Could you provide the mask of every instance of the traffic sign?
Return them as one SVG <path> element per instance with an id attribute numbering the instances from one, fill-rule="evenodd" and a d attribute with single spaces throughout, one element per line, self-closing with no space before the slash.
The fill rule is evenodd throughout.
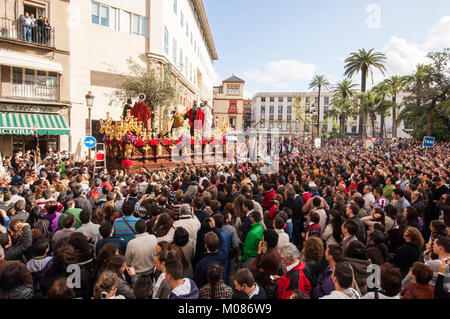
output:
<path id="1" fill-rule="evenodd" d="M 423 147 L 434 147 L 435 139 L 435 137 L 433 137 L 425 136 L 423 140 Z"/>
<path id="2" fill-rule="evenodd" d="M 84 144 L 87 148 L 91 148 L 95 147 L 95 146 L 97 143 L 96 139 L 94 137 L 90 136 L 89 136 L 84 139 Z"/>

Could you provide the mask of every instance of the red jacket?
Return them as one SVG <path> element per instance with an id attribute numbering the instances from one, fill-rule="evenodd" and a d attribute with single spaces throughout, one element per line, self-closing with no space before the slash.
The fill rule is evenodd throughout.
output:
<path id="1" fill-rule="evenodd" d="M 311 291 L 311 285 L 309 281 L 304 273 L 304 269 L 306 264 L 304 262 L 300 261 L 298 265 L 289 271 L 285 273 L 282 277 L 279 278 L 277 286 L 278 298 L 281 299 L 290 299 L 291 295 L 293 294 L 293 290 L 298 289 L 302 291 L 309 296 Z"/>
<path id="2" fill-rule="evenodd" d="M 262 203 L 262 207 L 264 208 L 271 209 L 269 208 L 273 205 L 269 202 L 272 201 L 273 201 L 276 194 L 275 190 L 272 189 L 271 191 L 265 193 Z"/>

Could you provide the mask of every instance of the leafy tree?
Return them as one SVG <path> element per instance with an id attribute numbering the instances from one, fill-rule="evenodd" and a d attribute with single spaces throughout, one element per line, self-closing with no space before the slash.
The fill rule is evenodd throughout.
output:
<path id="1" fill-rule="evenodd" d="M 331 85 L 325 75 L 318 75 L 316 74 L 313 78 L 309 85 L 309 89 L 318 89 L 318 100 L 317 111 L 318 109 L 317 116 L 317 131 L 318 135 L 316 136 L 320 136 L 320 105 L 321 89 L 323 88 L 327 88 Z"/>
<path id="2" fill-rule="evenodd" d="M 111 101 L 115 101 L 122 102 L 127 100 L 127 98 L 138 96 L 139 93 L 143 93 L 147 96 L 145 102 L 152 112 L 159 106 L 163 107 L 172 104 L 176 95 L 176 90 L 172 78 L 170 66 L 168 65 L 162 70 L 154 66 L 153 62 L 144 54 L 140 54 L 138 62 L 130 58 L 127 61 L 130 74 L 121 76 L 121 82 L 119 88 L 114 91 L 111 96 Z"/>
<path id="3" fill-rule="evenodd" d="M 373 48 L 368 51 L 364 49 L 359 49 L 359 51 L 351 53 L 349 57 L 344 61 L 346 62 L 344 75 L 350 78 L 356 74 L 360 72 L 361 74 L 361 91 L 362 93 L 366 92 L 366 81 L 370 72 L 373 82 L 373 68 L 381 71 L 383 75 L 386 69 L 385 64 L 386 57 L 383 53 L 377 52 L 372 52 L 375 50 Z M 363 135 L 364 121 L 363 114 L 360 114 L 359 121 L 359 138 L 361 139 Z"/>
<path id="4" fill-rule="evenodd" d="M 392 102 L 387 100 L 386 98 L 389 93 L 388 94 L 388 89 L 385 82 L 383 81 L 377 85 L 372 88 L 372 91 L 376 93 L 380 98 L 381 99 L 380 103 L 376 106 L 376 114 L 380 115 L 380 130 L 379 135 L 382 139 L 386 136 L 385 131 L 385 118 L 390 116 L 391 114 L 389 111 L 392 105 Z"/>
<path id="5" fill-rule="evenodd" d="M 332 107 L 329 112 L 329 115 L 339 119 L 339 132 L 341 135 L 345 135 L 345 128 L 346 122 L 348 117 L 355 114 L 355 105 L 354 100 L 346 99 L 342 97 L 338 98 L 334 98 L 332 102 Z"/>
<path id="6" fill-rule="evenodd" d="M 313 117 L 310 111 L 310 105 L 307 105 L 301 102 L 301 98 L 297 96 L 294 98 L 293 107 L 294 115 L 295 119 L 300 121 L 303 122 L 303 132 L 304 134 L 310 130 L 306 129 L 313 123 Z"/>
<path id="7" fill-rule="evenodd" d="M 392 99 L 392 118 L 393 122 L 392 127 L 392 137 L 396 138 L 397 136 L 398 119 L 400 106 L 397 103 L 397 95 L 404 91 L 406 85 L 408 80 L 408 76 L 393 76 L 388 79 L 384 80 L 384 84 L 388 92 Z"/>

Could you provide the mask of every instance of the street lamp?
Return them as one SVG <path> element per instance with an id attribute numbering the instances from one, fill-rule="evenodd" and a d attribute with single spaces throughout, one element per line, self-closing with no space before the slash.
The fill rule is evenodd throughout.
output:
<path id="1" fill-rule="evenodd" d="M 88 94 L 85 95 L 86 103 L 86 104 L 88 108 L 88 112 L 89 130 L 89 136 L 92 136 L 92 128 L 91 115 L 91 111 L 93 104 L 94 99 L 95 97 L 90 90 L 89 92 L 88 90 Z M 91 148 L 89 148 L 89 158 L 91 158 Z"/>

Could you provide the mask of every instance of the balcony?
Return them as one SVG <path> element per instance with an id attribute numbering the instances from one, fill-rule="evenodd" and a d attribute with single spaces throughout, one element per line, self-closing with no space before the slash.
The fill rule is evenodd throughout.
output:
<path id="1" fill-rule="evenodd" d="M 228 108 L 228 113 L 231 114 L 236 114 L 237 112 L 237 108 Z"/>
<path id="2" fill-rule="evenodd" d="M 20 19 L 16 20 L 12 20 L 4 18 L 0 18 L 0 40 L 2 39 L 22 42 L 22 43 L 26 44 L 30 44 L 39 46 L 51 48 L 55 48 L 55 28 L 47 28 L 39 26 L 31 27 L 27 27 L 23 25 Z"/>
<path id="3" fill-rule="evenodd" d="M 45 85 L 36 83 L 28 84 L 17 84 L 13 83 L 11 86 L 11 97 L 20 98 L 35 99 L 50 100 L 55 101 L 59 99 L 59 91 L 58 87 L 50 86 Z"/>

